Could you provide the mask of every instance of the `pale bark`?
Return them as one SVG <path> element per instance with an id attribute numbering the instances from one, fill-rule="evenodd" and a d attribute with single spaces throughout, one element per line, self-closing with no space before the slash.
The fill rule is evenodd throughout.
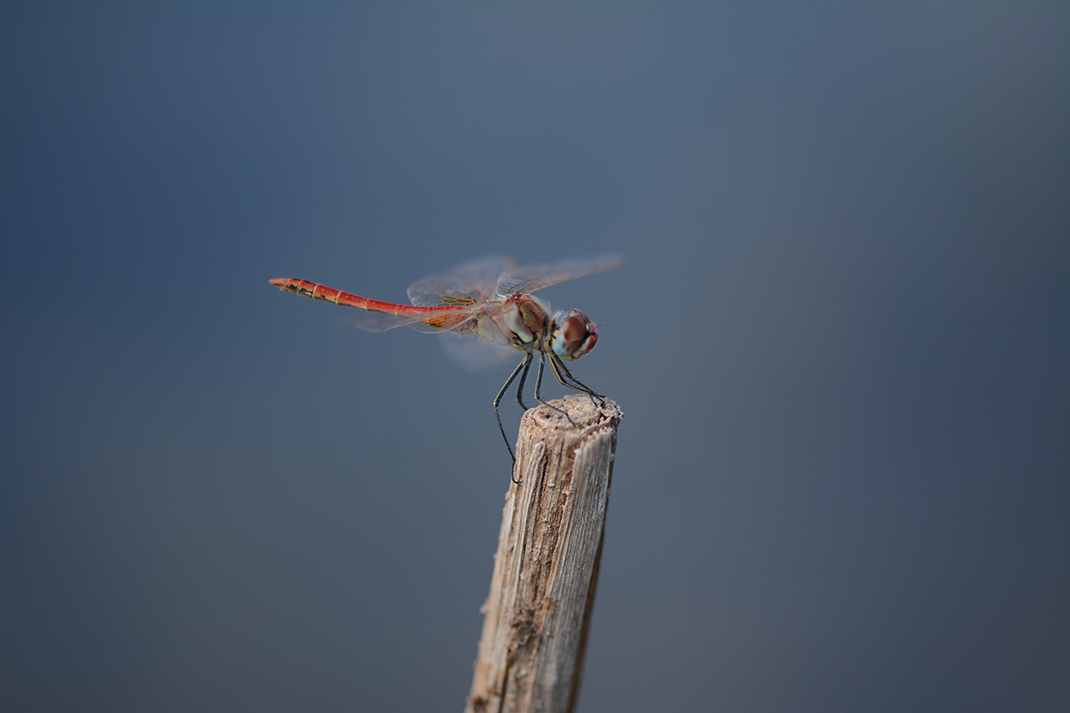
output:
<path id="1" fill-rule="evenodd" d="M 544 406 L 529 410 L 522 419 L 514 475 L 520 485 L 509 485 L 490 593 L 482 609 L 485 619 L 466 713 L 564 713 L 572 710 L 578 690 L 588 627 L 594 598 L 621 410 L 610 400 L 599 403 L 586 396 L 572 396 L 551 403 L 560 411 Z"/>

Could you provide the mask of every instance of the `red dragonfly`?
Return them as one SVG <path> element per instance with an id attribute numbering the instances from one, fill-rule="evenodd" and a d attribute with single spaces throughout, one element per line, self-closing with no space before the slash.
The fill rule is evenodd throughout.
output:
<path id="1" fill-rule="evenodd" d="M 498 425 L 511 457 L 515 458 L 498 411 L 503 395 L 519 374 L 516 401 L 526 410 L 522 394 L 534 355 L 538 353 L 540 359 L 535 383 L 535 398 L 542 405 L 541 386 L 544 365 L 548 362 L 557 380 L 564 386 L 596 398 L 601 396 L 572 376 L 562 360 L 574 360 L 588 353 L 597 343 L 596 325 L 579 309 L 551 314 L 548 306 L 530 293 L 567 281 L 617 268 L 625 264 L 625 259 L 617 254 L 525 267 L 517 267 L 513 260 L 500 257 L 488 257 L 460 265 L 446 273 L 427 277 L 413 284 L 407 291 L 412 305 L 396 304 L 362 297 L 298 278 L 278 278 L 269 281 L 285 291 L 340 305 L 360 308 L 367 313 L 352 321 L 357 328 L 374 333 L 405 326 L 427 333 L 448 332 L 464 336 L 478 335 L 495 344 L 519 350 L 525 354 L 494 399 L 493 406 Z"/>

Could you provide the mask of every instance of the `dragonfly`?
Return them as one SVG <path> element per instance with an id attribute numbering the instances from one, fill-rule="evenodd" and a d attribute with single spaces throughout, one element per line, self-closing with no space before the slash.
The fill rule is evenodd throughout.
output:
<path id="1" fill-rule="evenodd" d="M 416 282 L 406 290 L 412 305 L 386 302 L 363 297 L 299 278 L 277 278 L 269 281 L 284 291 L 343 306 L 359 308 L 366 311 L 350 322 L 363 331 L 380 332 L 404 326 L 426 333 L 450 333 L 467 337 L 480 337 L 500 347 L 513 347 L 524 355 L 494 398 L 493 407 L 499 428 L 514 464 L 515 454 L 502 424 L 499 406 L 510 385 L 519 377 L 515 399 L 525 411 L 523 392 L 535 354 L 539 356 L 534 395 L 537 402 L 555 409 L 541 398 L 541 390 L 544 367 L 547 363 L 560 384 L 596 399 L 604 398 L 573 376 L 563 362 L 576 360 L 591 351 L 598 341 L 597 327 L 581 310 L 551 312 L 549 305 L 535 297 L 532 293 L 557 284 L 621 267 L 626 261 L 623 256 L 612 254 L 523 267 L 510 258 L 490 256 L 459 265 L 444 273 L 430 276 Z"/>

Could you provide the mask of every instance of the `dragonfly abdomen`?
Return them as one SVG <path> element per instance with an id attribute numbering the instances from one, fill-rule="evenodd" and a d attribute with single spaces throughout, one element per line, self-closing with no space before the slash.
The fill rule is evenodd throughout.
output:
<path id="1" fill-rule="evenodd" d="M 354 307 L 369 311 L 383 313 L 401 317 L 415 317 L 426 318 L 430 323 L 435 317 L 443 314 L 456 312 L 457 308 L 447 307 L 422 307 L 386 302 L 363 297 L 328 287 L 325 285 L 297 278 L 277 278 L 269 281 L 284 291 L 304 296 L 320 301 L 325 301 L 344 306 Z"/>
<path id="2" fill-rule="evenodd" d="M 281 289 L 300 295 L 310 297 L 316 300 L 331 302 L 337 304 L 356 307 L 369 310 L 368 303 L 375 301 L 328 287 L 324 285 L 297 278 L 278 278 L 269 281 Z M 390 303 L 381 303 L 386 306 Z"/>

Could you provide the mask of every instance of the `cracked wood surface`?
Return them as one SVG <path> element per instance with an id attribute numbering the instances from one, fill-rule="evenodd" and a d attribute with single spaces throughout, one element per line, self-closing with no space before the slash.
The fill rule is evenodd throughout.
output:
<path id="1" fill-rule="evenodd" d="M 520 485 L 510 485 L 505 504 L 490 593 L 481 610 L 486 615 L 466 713 L 571 712 L 576 698 L 596 583 L 621 410 L 608 398 L 602 406 L 586 396 L 571 396 L 550 403 L 559 410 L 543 406 L 527 411 L 521 421 L 514 475 Z"/>

